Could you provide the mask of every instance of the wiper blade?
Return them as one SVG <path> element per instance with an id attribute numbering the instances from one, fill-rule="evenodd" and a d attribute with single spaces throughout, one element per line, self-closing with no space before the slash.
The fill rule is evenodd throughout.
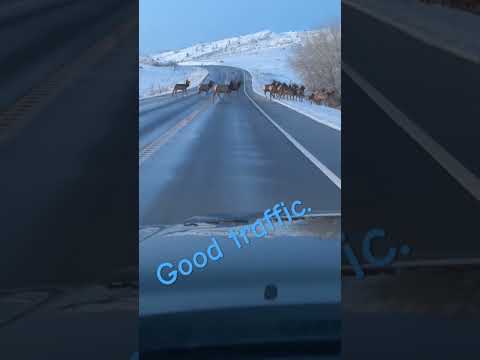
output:
<path id="1" fill-rule="evenodd" d="M 341 353 L 341 340 L 333 337 L 324 339 L 312 338 L 313 339 L 284 341 L 283 339 L 276 342 L 265 342 L 237 344 L 184 348 L 170 348 L 162 350 L 145 350 L 141 352 L 143 359 L 152 359 L 167 358 L 177 360 L 194 358 L 200 360 L 223 359 L 253 359 L 257 360 L 264 359 L 296 359 L 300 360 L 315 359 L 326 357 L 337 356 Z"/>
<path id="2" fill-rule="evenodd" d="M 255 214 L 239 215 L 223 215 L 201 216 L 194 216 L 184 221 L 184 226 L 196 226 L 203 223 L 204 224 L 223 225 L 230 224 L 234 225 L 241 224 L 247 224 L 253 222 L 258 218 L 262 216 L 256 212 Z"/>
<path id="3" fill-rule="evenodd" d="M 247 224 L 254 223 L 258 219 L 263 219 L 264 214 L 260 212 L 252 213 L 234 215 L 226 214 L 203 216 L 194 216 L 184 221 L 183 226 L 197 226 L 202 223 L 204 224 L 225 225 L 232 224 L 230 225 Z M 312 218 L 334 216 L 340 216 L 340 212 L 319 212 L 315 213 L 312 213 L 301 216 L 296 216 L 292 218 L 293 221 L 304 220 L 308 218 Z M 280 220 L 289 220 L 286 215 L 280 215 Z M 271 217 L 269 221 L 276 222 L 280 221 L 275 217 Z"/>

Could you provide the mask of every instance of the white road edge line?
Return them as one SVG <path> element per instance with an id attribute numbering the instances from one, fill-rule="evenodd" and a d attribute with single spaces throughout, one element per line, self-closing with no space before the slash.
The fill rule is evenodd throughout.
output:
<path id="1" fill-rule="evenodd" d="M 449 153 L 429 135 L 422 129 L 412 121 L 392 103 L 347 64 L 342 61 L 342 69 L 382 110 L 403 130 L 435 160 L 465 189 L 477 200 L 480 200 L 480 180 Z"/>
<path id="2" fill-rule="evenodd" d="M 291 109 L 301 114 L 310 118 L 314 121 L 320 124 L 331 128 L 337 131 L 341 131 L 341 127 L 338 126 L 328 122 L 324 121 L 321 120 L 308 113 L 294 107 L 289 104 L 277 99 L 272 99 L 273 101 L 278 103 Z M 264 96 L 264 95 L 260 93 L 255 89 L 253 90 L 259 95 Z"/>
<path id="3" fill-rule="evenodd" d="M 290 105 L 277 99 L 273 98 L 272 99 L 273 101 L 289 108 L 303 115 L 308 117 L 314 121 L 320 124 L 331 128 L 338 131 L 341 131 L 341 127 L 338 126 L 329 122 L 324 121 L 319 119 L 314 116 L 299 109 L 297 109 Z M 248 72 L 250 76 L 252 79 L 252 90 L 258 95 L 264 97 L 265 95 L 258 91 L 253 85 L 253 76 L 250 71 L 244 69 L 244 71 Z"/>
<path id="4" fill-rule="evenodd" d="M 246 90 L 246 71 L 243 72 L 244 78 L 244 92 L 247 97 L 258 110 L 279 130 L 290 142 L 322 172 L 341 190 L 341 181 L 339 177 L 329 169 L 304 147 L 292 136 L 288 133 L 281 127 L 260 107 L 248 94 Z"/>

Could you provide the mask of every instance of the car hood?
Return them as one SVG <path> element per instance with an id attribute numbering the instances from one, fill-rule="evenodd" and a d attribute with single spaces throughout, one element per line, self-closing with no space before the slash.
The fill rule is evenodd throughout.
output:
<path id="1" fill-rule="evenodd" d="M 340 215 L 324 215 L 301 219 L 288 226 L 279 227 L 271 234 L 263 238 L 252 238 L 249 244 L 238 248 L 232 240 L 228 238 L 228 231 L 239 226 L 226 226 L 203 223 L 192 226 L 179 225 L 146 227 L 140 230 L 140 315 L 144 316 L 166 313 L 250 306 L 325 303 L 339 303 L 341 288 L 341 252 Z M 205 251 L 212 243 L 212 237 L 216 240 L 224 255 L 219 261 L 211 261 L 202 269 L 194 268 L 190 276 L 179 276 L 173 285 L 163 285 L 157 278 L 157 269 L 160 264 L 166 262 L 176 265 L 180 259 L 186 258 L 192 261 L 192 256 L 199 251 Z M 270 285 L 275 286 L 279 295 L 274 299 L 265 299 L 265 288 Z"/>
<path id="2" fill-rule="evenodd" d="M 249 244 L 238 248 L 232 240 L 227 237 L 228 232 L 237 226 L 198 222 L 189 226 L 181 225 L 141 228 L 140 235 L 140 348 L 143 352 L 169 351 L 173 349 L 191 349 L 245 346 L 249 347 L 270 344 L 275 348 L 290 343 L 313 342 L 317 348 L 338 350 L 340 341 L 341 315 L 341 249 L 340 216 L 331 214 L 301 219 L 288 226 L 280 227 L 269 236 L 262 238 L 252 238 Z M 167 261 L 176 265 L 181 258 L 191 259 L 194 253 L 206 250 L 214 237 L 222 249 L 223 257 L 217 261 L 211 261 L 202 269 L 195 268 L 191 275 L 179 277 L 175 283 L 167 286 L 160 283 L 155 274 L 160 263 Z"/>

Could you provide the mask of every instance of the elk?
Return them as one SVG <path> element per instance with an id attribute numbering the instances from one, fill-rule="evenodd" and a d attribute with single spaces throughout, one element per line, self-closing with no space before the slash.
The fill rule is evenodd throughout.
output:
<path id="1" fill-rule="evenodd" d="M 275 97 L 277 96 L 281 99 L 285 97 L 287 94 L 289 89 L 287 84 L 283 82 L 284 83 L 278 83 L 280 84 L 276 87 L 275 96 Z"/>
<path id="2" fill-rule="evenodd" d="M 286 89 L 286 93 L 287 99 L 291 100 L 295 100 L 297 96 L 298 89 L 298 85 L 296 84 L 289 84 Z"/>
<path id="3" fill-rule="evenodd" d="M 191 82 L 187 79 L 184 84 L 175 84 L 174 88 L 172 92 L 172 96 L 174 95 L 178 92 L 183 92 L 185 95 L 187 92 L 187 88 L 189 87 L 190 83 Z"/>
<path id="4" fill-rule="evenodd" d="M 312 104 L 314 102 L 319 105 L 323 104 L 327 105 L 331 103 L 331 98 L 334 94 L 336 90 L 328 90 L 323 88 L 319 91 L 316 91 L 311 94 L 308 98 Z"/>
<path id="5" fill-rule="evenodd" d="M 300 85 L 293 83 L 288 84 L 284 82 L 280 82 L 276 80 L 273 80 L 272 83 L 264 85 L 264 94 L 266 98 L 268 92 L 270 95 L 270 100 L 274 98 L 303 101 L 305 95 L 305 91 L 306 87 L 304 85 Z"/>
<path id="6" fill-rule="evenodd" d="M 274 98 L 274 94 L 276 90 L 276 84 L 275 86 L 275 81 L 270 84 L 268 84 L 264 85 L 264 93 L 265 97 L 267 97 L 267 93 L 269 93 L 270 100 L 271 100 L 273 96 Z"/>
<path id="7" fill-rule="evenodd" d="M 200 84 L 198 92 L 199 94 L 203 92 L 208 93 L 215 83 L 211 80 L 207 83 L 204 83 Z"/>
<path id="8" fill-rule="evenodd" d="M 271 101 L 272 97 L 275 97 L 275 95 L 278 91 L 280 84 L 278 81 L 274 80 L 273 80 L 271 84 L 267 84 L 264 86 L 264 90 L 265 98 L 268 91 L 270 94 L 270 99 Z"/>
<path id="9" fill-rule="evenodd" d="M 215 96 L 220 96 L 221 93 L 228 94 L 231 92 L 231 89 L 229 84 L 217 84 L 213 86 L 213 91 L 212 102 L 214 102 L 215 98 Z"/>
<path id="10" fill-rule="evenodd" d="M 270 93 L 270 100 L 272 97 L 272 93 L 274 89 L 274 87 L 275 87 L 273 83 L 271 84 L 266 84 L 264 87 L 264 93 L 266 98 L 267 96 L 267 92 Z"/>
<path id="11" fill-rule="evenodd" d="M 304 92 L 305 90 L 305 86 L 303 85 L 299 87 L 297 91 L 297 99 L 299 99 L 302 103 L 305 96 Z"/>
<path id="12" fill-rule="evenodd" d="M 233 81 L 230 81 L 229 85 L 230 91 L 238 91 L 240 88 L 242 83 L 241 80 L 235 81 L 231 80 Z"/>

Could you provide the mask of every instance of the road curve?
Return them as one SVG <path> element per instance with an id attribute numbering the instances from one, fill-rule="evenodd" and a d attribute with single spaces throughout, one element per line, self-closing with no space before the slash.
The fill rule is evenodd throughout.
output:
<path id="1" fill-rule="evenodd" d="M 140 150 L 139 178 L 140 225 L 181 223 L 189 217 L 197 215 L 232 214 L 259 212 L 280 201 L 288 202 L 299 199 L 315 212 L 340 211 L 340 188 L 311 160 L 312 156 L 336 177 L 340 178 L 340 132 L 323 125 L 282 105 L 269 101 L 253 92 L 249 76 L 239 69 L 221 66 L 210 66 L 208 77 L 217 82 L 223 82 L 233 79 L 247 79 L 246 88 L 214 102 L 211 95 L 197 94 L 155 97 L 141 102 L 139 112 L 139 144 Z M 266 114 L 311 155 L 310 159 L 296 146 L 264 115 Z"/>

